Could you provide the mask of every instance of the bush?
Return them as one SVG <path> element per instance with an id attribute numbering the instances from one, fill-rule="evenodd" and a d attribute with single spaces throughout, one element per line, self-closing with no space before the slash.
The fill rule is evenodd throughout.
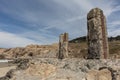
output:
<path id="1" fill-rule="evenodd" d="M 0 55 L 0 59 L 5 59 L 5 55 L 1 54 Z"/>

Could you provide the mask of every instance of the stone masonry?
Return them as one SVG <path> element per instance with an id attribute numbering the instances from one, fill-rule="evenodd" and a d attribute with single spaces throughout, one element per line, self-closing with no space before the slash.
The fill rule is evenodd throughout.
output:
<path id="1" fill-rule="evenodd" d="M 58 55 L 57 55 L 59 59 L 67 58 L 68 56 L 68 33 L 63 33 L 65 34 L 61 34 L 59 38 L 59 51 Z"/>
<path id="2" fill-rule="evenodd" d="M 87 18 L 88 34 L 88 57 L 86 58 L 91 59 L 107 59 L 109 56 L 109 52 L 108 43 L 107 36 L 106 23 L 106 19 L 104 15 L 102 10 L 98 8 L 95 8 L 93 9 L 88 13 Z"/>

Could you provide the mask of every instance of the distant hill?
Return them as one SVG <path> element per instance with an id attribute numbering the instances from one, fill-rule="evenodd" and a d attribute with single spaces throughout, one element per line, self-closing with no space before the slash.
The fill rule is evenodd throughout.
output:
<path id="1" fill-rule="evenodd" d="M 87 37 L 85 36 L 81 37 L 79 37 L 71 40 L 68 42 L 73 43 L 78 43 L 87 41 Z M 120 35 L 119 35 L 115 37 L 109 37 L 108 40 L 111 41 L 120 41 Z"/>
<path id="2" fill-rule="evenodd" d="M 68 42 L 73 43 L 78 43 L 87 41 L 87 40 L 86 36 L 82 36 L 84 37 L 79 37 L 71 40 Z"/>
<path id="3" fill-rule="evenodd" d="M 115 37 L 109 37 L 108 40 L 111 41 L 116 41 L 120 40 L 120 35 L 119 35 Z"/>

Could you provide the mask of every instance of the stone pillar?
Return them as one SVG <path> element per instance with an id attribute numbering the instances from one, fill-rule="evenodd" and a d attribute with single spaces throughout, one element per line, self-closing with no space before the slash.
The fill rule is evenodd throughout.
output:
<path id="1" fill-rule="evenodd" d="M 59 49 L 58 58 L 61 59 L 69 57 L 68 56 L 68 33 L 63 33 L 65 34 L 61 34 L 59 38 Z"/>
<path id="2" fill-rule="evenodd" d="M 95 8 L 93 9 L 88 13 L 87 18 L 88 34 L 88 59 L 101 59 L 99 58 L 103 59 L 107 59 L 109 56 L 108 40 L 107 35 L 106 24 L 106 20 L 102 10 L 98 8 Z"/>

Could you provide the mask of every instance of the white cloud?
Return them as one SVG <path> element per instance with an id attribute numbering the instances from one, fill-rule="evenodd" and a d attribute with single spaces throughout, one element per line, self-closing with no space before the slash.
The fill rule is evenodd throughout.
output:
<path id="1" fill-rule="evenodd" d="M 11 33 L 6 32 L 2 32 L 1 30 L 0 35 L 1 39 L 0 40 L 0 47 L 19 47 L 17 46 L 21 47 L 25 46 L 29 44 L 37 44 L 35 41 L 22 37 L 16 35 Z"/>
<path id="2" fill-rule="evenodd" d="M 67 29 L 69 28 L 65 25 L 67 24 L 74 23 L 74 22 L 79 20 L 80 21 L 86 18 L 84 17 L 86 16 L 75 16 L 77 17 L 73 17 L 62 21 L 55 22 L 55 23 L 48 26 L 42 29 L 44 29 L 45 30 L 53 28 L 56 28 L 65 30 L 67 28 Z M 66 27 L 58 27 L 60 26 L 66 26 Z"/>
<path id="3" fill-rule="evenodd" d="M 120 11 L 120 6 L 115 6 L 117 7 L 114 7 L 113 11 L 115 12 Z"/>
<path id="4" fill-rule="evenodd" d="M 114 7 L 113 9 L 115 2 L 111 0 L 100 1 L 102 0 L 97 1 L 93 0 L 69 0 L 70 1 L 66 0 L 54 0 L 54 1 L 62 6 L 63 6 L 68 9 L 70 10 L 68 11 L 74 12 L 74 15 L 68 18 L 61 20 L 58 21 L 52 24 L 47 27 L 43 28 L 45 29 L 49 29 L 56 28 L 63 31 L 69 32 L 71 37 L 80 36 L 86 35 L 87 33 L 86 34 L 87 30 L 87 19 L 86 21 L 87 14 L 90 10 L 91 9 L 96 7 L 101 8 L 104 12 L 104 14 L 108 17 L 113 13 L 115 12 Z M 80 15 L 75 15 L 78 14 Z M 69 16 L 69 13 L 68 14 Z"/>
<path id="5" fill-rule="evenodd" d="M 58 37 L 56 38 L 57 37 L 46 33 L 46 32 L 50 33 L 47 31 L 44 30 L 44 31 L 42 31 L 40 30 L 40 32 L 30 31 L 24 33 L 26 33 L 18 34 L 24 37 L 28 37 L 30 38 L 37 41 L 35 41 L 42 44 L 50 44 L 50 43 L 55 43 L 56 40 L 57 40 Z M 41 33 L 40 33 L 41 32 Z"/>
<path id="6" fill-rule="evenodd" d="M 117 21 L 113 21 L 110 23 L 108 23 L 109 28 L 108 29 L 108 35 L 111 36 L 116 37 L 114 36 L 120 35 L 120 26 L 119 28 L 120 24 L 120 21 L 118 19 Z"/>
<path id="7" fill-rule="evenodd" d="M 108 31 L 109 36 L 111 36 L 115 37 L 119 35 L 120 35 L 120 29 L 115 29 L 117 30 L 113 30 L 109 32 Z"/>
<path id="8" fill-rule="evenodd" d="M 120 26 L 120 20 L 116 20 L 118 21 L 113 21 L 110 23 L 107 24 L 111 27 L 109 28 L 113 28 L 117 26 Z"/>
<path id="9" fill-rule="evenodd" d="M 68 32 L 69 32 L 71 38 L 81 36 L 83 36 L 87 34 L 87 19 L 86 21 L 87 14 L 90 10 L 91 9 L 97 7 L 101 8 L 104 12 L 105 16 L 106 16 L 108 21 L 110 24 L 108 27 L 108 28 L 113 29 L 112 27 L 120 25 L 119 20 L 120 22 L 119 18 L 116 22 L 113 21 L 109 22 L 108 17 L 111 17 L 111 14 L 120 11 L 120 6 L 116 5 L 117 1 L 115 0 L 76 0 L 51 0 L 50 3 L 46 1 L 44 6 L 44 4 L 43 2 L 43 9 L 47 9 L 46 10 L 42 10 L 38 8 L 37 9 L 33 7 L 36 7 L 35 4 L 28 4 L 23 1 L 25 0 L 21 0 L 20 2 L 15 1 L 15 4 L 10 5 L 8 0 L 8 3 L 6 0 L 7 6 L 1 5 L 0 6 L 1 11 L 8 15 L 9 16 L 19 21 L 23 21 L 27 26 L 29 28 L 36 28 L 36 32 L 35 30 L 28 31 L 26 30 L 24 33 L 20 34 L 22 37 L 17 36 L 17 35 L 6 32 L 0 32 L 0 36 L 4 38 L 0 40 L 0 44 L 9 46 L 9 44 L 14 47 L 15 46 L 23 46 L 30 43 L 37 43 L 33 40 L 38 40 L 42 42 L 40 43 L 48 43 L 52 42 L 57 41 L 56 35 L 55 34 L 51 34 L 50 35 L 51 31 L 55 32 L 54 29 L 60 31 L 57 33 Z M 113 35 L 113 36 L 117 34 L 119 34 L 120 31 L 119 30 L 115 31 L 109 31 L 109 35 Z M 56 2 L 56 6 L 55 6 L 51 4 L 53 1 L 54 5 Z M 31 39 L 32 37 L 32 40 L 30 39 L 25 38 L 30 36 Z M 31 9 L 31 5 L 34 9 L 32 11 Z M 40 0 L 36 3 L 40 4 L 39 1 L 41 2 Z M 37 5 L 38 7 L 42 7 L 42 6 Z M 24 4 L 24 6 L 21 5 Z M 48 3 L 49 5 L 49 6 L 47 5 Z M 58 36 L 60 35 L 58 34 L 57 34 Z M 39 26 L 42 25 L 44 26 Z M 113 34 L 111 33 L 114 33 L 114 35 Z M 3 37 L 6 36 L 8 37 Z M 50 38 L 47 37 L 49 36 Z M 7 43 L 10 42 L 12 43 Z M 7 26 L 9 26 L 8 24 Z M 49 26 L 46 26 L 47 25 Z"/>

